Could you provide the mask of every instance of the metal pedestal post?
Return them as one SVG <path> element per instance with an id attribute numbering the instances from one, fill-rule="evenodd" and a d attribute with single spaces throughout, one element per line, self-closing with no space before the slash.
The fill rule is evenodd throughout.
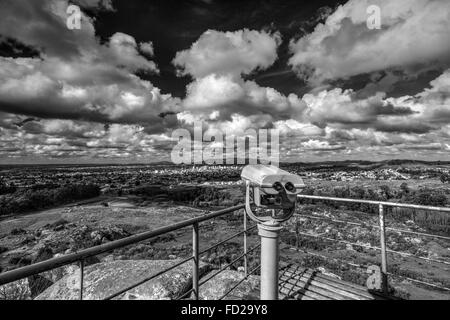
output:
<path id="1" fill-rule="evenodd" d="M 279 251 L 279 244 L 278 240 L 280 231 L 282 228 L 279 223 L 272 221 L 262 223 L 258 223 L 258 233 L 261 238 L 261 275 L 260 279 L 261 281 L 260 288 L 261 286 L 260 296 L 261 300 L 278 300 L 278 273 Z"/>

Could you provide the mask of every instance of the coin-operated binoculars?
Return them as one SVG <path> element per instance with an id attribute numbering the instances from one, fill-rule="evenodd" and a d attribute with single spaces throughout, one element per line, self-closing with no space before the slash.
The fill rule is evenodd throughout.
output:
<path id="1" fill-rule="evenodd" d="M 305 186 L 302 180 L 299 176 L 270 165 L 248 165 L 242 170 L 241 177 L 246 185 L 246 191 L 245 210 L 247 215 L 253 220 L 258 223 L 258 233 L 261 238 L 261 300 L 274 300 L 278 299 L 278 275 L 279 245 L 278 240 L 280 232 L 282 228 L 281 223 L 289 219 L 293 214 L 295 210 L 297 201 L 297 195 Z M 269 210 L 270 214 L 266 214 Z"/>

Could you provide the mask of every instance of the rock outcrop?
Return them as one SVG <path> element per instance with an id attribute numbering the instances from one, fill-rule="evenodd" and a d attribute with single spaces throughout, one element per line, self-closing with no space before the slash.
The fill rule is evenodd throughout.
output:
<path id="1" fill-rule="evenodd" d="M 237 271 L 229 270 L 225 270 L 202 285 L 199 291 L 199 299 L 204 300 L 217 300 L 219 299 L 241 281 L 244 277 L 244 273 Z M 230 293 L 223 299 L 228 300 L 254 300 L 258 299 L 259 293 L 258 289 L 260 281 L 260 276 L 251 275 L 240 284 Z M 213 270 L 203 278 L 206 279 L 213 276 L 218 270 Z"/>
<path id="2" fill-rule="evenodd" d="M 0 286 L 0 300 L 31 300 L 32 294 L 29 283 L 28 279 L 24 278 L 11 283 Z"/>
<path id="3" fill-rule="evenodd" d="M 86 267 L 84 273 L 84 282 L 83 299 L 90 300 L 98 300 L 103 299 L 123 289 L 148 277 L 172 266 L 181 260 L 118 260 L 110 262 L 96 264 Z M 138 300 L 149 300 L 172 299 L 176 298 L 182 295 L 190 289 L 192 285 L 192 264 L 188 262 L 136 287 L 117 297 L 116 299 Z M 79 270 L 65 276 L 36 297 L 36 300 L 73 300 L 79 298 L 80 286 L 79 281 L 80 277 Z M 200 276 L 206 273 L 209 269 L 209 265 L 203 264 L 200 267 Z"/>

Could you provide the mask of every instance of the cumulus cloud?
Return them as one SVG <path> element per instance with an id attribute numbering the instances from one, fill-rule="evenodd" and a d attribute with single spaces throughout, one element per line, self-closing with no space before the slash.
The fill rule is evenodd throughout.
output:
<path id="1" fill-rule="evenodd" d="M 0 22 L 0 30 L 3 35 L 15 38 L 27 45 L 37 48 L 40 52 L 40 57 L 24 58 L 0 57 L 0 111 L 39 117 L 78 120 L 86 120 L 107 123 L 117 123 L 140 124 L 145 126 L 158 125 L 162 121 L 158 114 L 175 109 L 179 101 L 168 94 L 164 94 L 150 83 L 134 75 L 135 71 L 159 72 L 156 63 L 139 54 L 140 50 L 150 56 L 154 51 L 151 42 L 137 44 L 132 36 L 119 32 L 112 35 L 107 43 L 101 44 L 96 37 L 92 19 L 84 15 L 81 30 L 71 31 L 65 25 L 67 1 L 61 0 L 47 1 L 43 4 L 19 0 L 17 1 L 5 1 L 0 4 L 3 18 Z M 112 8 L 109 1 L 83 1 L 83 7 L 99 7 Z M 21 24 L 21 28 L 14 27 Z"/>
<path id="2" fill-rule="evenodd" d="M 303 99 L 307 105 L 306 118 L 319 126 L 323 127 L 330 123 L 337 123 L 351 125 L 369 125 L 382 118 L 391 117 L 399 117 L 411 115 L 415 112 L 407 107 L 396 107 L 385 100 L 385 94 L 379 93 L 366 99 L 355 99 L 355 93 L 352 89 L 344 90 L 337 88 L 329 91 L 325 90 L 317 94 L 304 94 Z"/>
<path id="3" fill-rule="evenodd" d="M 154 54 L 154 50 L 153 43 L 151 42 L 142 42 L 144 43 L 140 43 L 139 47 L 142 52 L 149 56 L 153 56 Z"/>
<path id="4" fill-rule="evenodd" d="M 275 33 L 271 34 L 264 31 L 259 31 L 245 29 L 232 32 L 222 32 L 213 30 L 209 30 L 203 33 L 197 41 L 192 44 L 191 48 L 178 52 L 173 62 L 179 69 L 179 74 L 184 75 L 191 75 L 195 78 L 200 78 L 212 74 L 216 74 L 220 75 L 227 74 L 237 75 L 244 74 L 248 74 L 257 69 L 264 70 L 273 64 L 277 58 L 277 48 L 281 40 L 280 33 Z"/>
<path id="5" fill-rule="evenodd" d="M 92 18 L 83 13 L 80 30 L 74 32 L 66 27 L 66 9 L 69 2 L 64 0 L 53 0 L 42 3 L 19 0 L 15 1 L 6 0 L 0 3 L 1 18 L 0 25 L 1 40 L 14 39 L 14 43 L 29 47 L 38 52 L 31 57 L 0 57 L 0 157 L 36 159 L 54 159 L 75 158 L 91 160 L 98 158 L 123 158 L 131 160 L 151 155 L 162 156 L 161 149 L 168 144 L 157 135 L 178 124 L 175 115 L 162 118 L 160 114 L 169 114 L 178 108 L 179 99 L 163 93 L 151 83 L 134 75 L 136 71 L 158 73 L 157 65 L 150 59 L 154 54 L 152 42 L 137 43 L 132 36 L 118 32 L 102 43 L 97 39 Z M 88 10 L 114 10 L 110 0 L 81 0 L 73 2 Z M 159 146 L 157 151 L 152 145 Z"/>
<path id="6" fill-rule="evenodd" d="M 177 53 L 173 63 L 178 67 L 181 74 L 190 74 L 194 79 L 186 88 L 186 97 L 182 102 L 184 117 L 187 113 L 216 127 L 238 127 L 244 130 L 257 123 L 263 127 L 273 127 L 273 121 L 299 117 L 306 107 L 305 103 L 295 94 L 284 95 L 272 88 L 259 86 L 255 81 L 244 80 L 242 76 L 268 68 L 277 60 L 277 49 L 281 41 L 279 33 L 271 33 L 245 29 L 232 32 L 222 32 L 209 30 L 202 34 L 198 40 L 192 44 L 191 48 Z M 242 117 L 249 117 L 245 121 Z"/>
<path id="7" fill-rule="evenodd" d="M 285 96 L 274 89 L 269 87 L 261 87 L 253 81 L 248 81 L 228 75 L 221 76 L 212 73 L 211 75 L 198 79 L 188 85 L 186 99 L 182 102 L 186 109 L 192 112 L 200 112 L 209 114 L 216 113 L 216 118 L 229 119 L 232 114 L 251 115 L 259 113 L 263 113 L 271 115 L 275 119 L 285 119 L 298 116 L 302 113 L 306 106 L 304 102 L 296 95 L 292 94 Z"/>
<path id="8" fill-rule="evenodd" d="M 148 60 L 144 57 L 140 55 L 137 49 L 138 47 L 136 42 L 133 37 L 123 33 L 118 32 L 111 36 L 109 43 L 109 46 L 111 53 L 116 65 L 125 67 L 131 71 L 135 71 L 142 70 L 146 71 L 159 72 L 159 71 L 154 62 Z M 153 55 L 153 47 L 151 42 L 147 43 L 140 44 L 140 49 L 144 52 L 150 55 Z"/>
<path id="9" fill-rule="evenodd" d="M 95 30 L 92 18 L 82 13 L 81 26 L 80 30 L 74 32 L 66 27 L 67 12 L 66 12 L 69 2 L 65 0 L 53 0 L 41 2 L 36 1 L 14 0 L 5 0 L 0 3 L 0 11 L 2 14 L 2 19 L 0 19 L 0 28 L 1 34 L 5 37 L 13 38 L 22 43 L 35 48 L 47 56 L 55 56 L 67 58 L 73 58 L 87 53 L 98 46 L 95 36 Z"/>
<path id="10" fill-rule="evenodd" d="M 430 82 L 430 88 L 426 88 L 422 93 L 417 94 L 415 102 L 416 108 L 425 114 L 428 121 L 435 123 L 450 123 L 450 69 L 447 69 L 441 76 Z"/>
<path id="11" fill-rule="evenodd" d="M 316 125 L 312 124 L 308 122 L 302 122 L 297 120 L 291 119 L 286 120 L 278 120 L 273 123 L 275 129 L 277 129 L 281 138 L 285 140 L 293 140 L 299 142 L 308 140 L 312 138 L 317 138 L 325 136 L 326 128 L 321 128 Z"/>
<path id="12" fill-rule="evenodd" d="M 450 68 L 441 75 L 432 81 L 430 83 L 430 87 L 425 89 L 421 92 L 414 96 L 405 96 L 397 98 L 391 98 L 387 99 L 388 102 L 414 110 L 415 114 L 409 119 L 413 122 L 419 123 L 423 126 L 431 126 L 438 129 L 446 125 L 450 122 Z"/>
<path id="13" fill-rule="evenodd" d="M 415 96 L 388 97 L 383 93 L 378 93 L 363 99 L 359 99 L 355 91 L 350 89 L 345 90 L 338 88 L 306 94 L 302 97 L 307 105 L 302 118 L 298 119 L 281 120 L 274 122 L 274 127 L 280 130 L 284 155 L 289 159 L 296 156 L 300 159 L 314 155 L 318 157 L 331 154 L 335 157 L 339 156 L 343 159 L 348 156 L 363 158 L 368 154 L 381 158 L 396 155 L 402 155 L 406 157 L 430 157 L 429 151 L 433 151 L 433 157 L 442 157 L 449 153 L 448 145 L 450 141 L 449 120 L 446 116 L 450 110 L 449 95 L 449 69 L 430 83 L 430 86 Z"/>
<path id="14" fill-rule="evenodd" d="M 3 121 L 0 121 L 0 159 L 6 155 L 10 158 L 21 157 L 29 158 L 51 159 L 66 158 L 91 160 L 98 158 L 124 158 L 130 160 L 145 160 L 152 156 L 162 157 L 167 156 L 167 150 L 173 146 L 173 142 L 169 140 L 163 135 L 154 135 L 146 133 L 143 126 L 123 124 L 112 124 L 107 127 L 99 123 L 82 121 L 51 119 L 44 119 L 37 121 L 28 121 L 19 129 L 13 125 L 18 119 L 17 115 L 1 113 Z"/>
<path id="15" fill-rule="evenodd" d="M 297 40 L 291 40 L 290 49 L 292 53 L 289 63 L 300 77 L 308 80 L 312 84 L 317 85 L 327 80 L 343 78 L 390 68 L 399 68 L 413 73 L 426 66 L 442 67 L 450 65 L 450 2 L 446 0 L 401 0 L 397 1 L 381 0 L 350 0 L 327 18 L 324 24 L 318 24 L 313 32 Z M 382 26 L 380 30 L 370 30 L 367 25 L 368 14 L 366 10 L 371 5 L 378 5 L 381 10 L 381 20 Z"/>
<path id="16" fill-rule="evenodd" d="M 176 56 L 185 59 L 183 72 L 188 73 L 195 78 L 187 87 L 186 97 L 182 102 L 183 112 L 177 115 L 179 123 L 192 124 L 194 120 L 202 121 L 207 129 L 224 131 L 231 128 L 237 135 L 241 134 L 248 128 L 275 128 L 279 130 L 282 148 L 285 156 L 302 155 L 306 153 L 319 154 L 344 154 L 363 155 L 372 152 L 381 155 L 384 151 L 392 154 L 406 150 L 403 146 L 415 145 L 424 146 L 432 143 L 432 139 L 441 139 L 445 134 L 439 131 L 446 122 L 445 115 L 448 110 L 447 93 L 447 71 L 430 83 L 430 88 L 424 90 L 416 96 L 390 97 L 382 89 L 388 90 L 398 79 L 397 75 L 390 72 L 375 86 L 365 86 L 363 95 L 357 90 L 325 87 L 315 89 L 301 98 L 294 94 L 284 95 L 272 88 L 259 86 L 256 82 L 243 79 L 243 75 L 261 68 L 259 63 L 249 64 L 247 60 L 238 54 L 228 58 L 234 63 L 222 62 L 220 53 L 216 56 L 213 45 L 209 46 L 203 35 L 191 48 Z M 202 46 L 196 44 L 202 42 Z"/>
<path id="17" fill-rule="evenodd" d="M 346 149 L 346 147 L 342 145 L 331 145 L 328 141 L 311 139 L 307 141 L 302 143 L 301 145 L 305 150 L 314 151 L 330 151 L 341 150 Z"/>
<path id="18" fill-rule="evenodd" d="M 162 94 L 159 89 L 155 87 L 150 83 L 124 71 L 118 70 L 108 64 L 100 64 L 93 66 L 88 62 L 80 61 L 76 63 L 63 61 L 51 58 L 42 60 L 35 58 L 8 58 L 0 57 L 0 110 L 45 118 L 75 119 L 102 122 L 141 123 L 147 124 L 159 122 L 159 113 L 167 111 L 176 104 L 176 100 L 169 95 Z M 115 76 L 116 81 L 107 75 Z"/>
<path id="19" fill-rule="evenodd" d="M 344 90 L 340 88 L 305 94 L 302 98 L 307 106 L 302 120 L 313 123 L 322 128 L 329 127 L 344 129 L 354 128 L 365 129 L 371 128 L 381 132 L 394 132 L 422 134 L 438 130 L 450 122 L 450 69 L 446 71 L 430 83 L 430 87 L 426 88 L 415 96 L 387 97 L 385 93 L 379 92 L 366 98 L 361 99 L 355 91 L 351 89 Z"/>

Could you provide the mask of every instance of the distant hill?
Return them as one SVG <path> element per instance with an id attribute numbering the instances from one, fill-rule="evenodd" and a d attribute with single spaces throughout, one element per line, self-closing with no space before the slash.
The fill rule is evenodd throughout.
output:
<path id="1" fill-rule="evenodd" d="M 317 162 L 280 162 L 280 167 L 300 166 L 307 168 L 328 168 L 351 167 L 369 169 L 373 169 L 382 167 L 397 166 L 423 165 L 428 166 L 450 165 L 450 161 L 429 161 L 405 159 L 392 159 L 390 160 L 375 161 L 359 160 L 325 161 Z M 176 165 L 169 161 L 159 161 L 161 162 L 141 163 L 117 164 L 101 164 L 97 163 L 93 164 L 0 164 L 0 170 L 4 170 L 18 168 L 51 168 L 58 167 L 65 168 L 70 167 L 74 168 L 97 167 L 121 167 L 128 166 L 132 167 L 147 166 L 153 166 L 188 167 L 195 166 L 193 164 Z M 220 166 L 243 166 L 249 163 L 249 159 L 245 159 L 245 164 L 232 164 L 228 165 L 224 163 Z M 207 164 L 203 164 L 198 166 L 202 166 Z"/>

